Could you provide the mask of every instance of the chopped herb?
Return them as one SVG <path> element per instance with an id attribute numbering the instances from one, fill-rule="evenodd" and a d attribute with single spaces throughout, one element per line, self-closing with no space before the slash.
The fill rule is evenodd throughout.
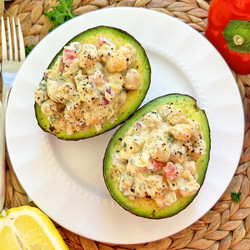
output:
<path id="1" fill-rule="evenodd" d="M 185 191 L 188 191 L 190 189 L 187 187 L 185 187 Z"/>
<path id="2" fill-rule="evenodd" d="M 36 45 L 31 45 L 27 47 L 25 49 L 26 56 L 31 52 Z"/>
<path id="3" fill-rule="evenodd" d="M 47 87 L 47 82 L 44 80 L 40 82 L 39 87 L 41 89 L 46 89 Z"/>
<path id="4" fill-rule="evenodd" d="M 130 163 L 133 164 L 133 159 L 130 159 Z"/>
<path id="5" fill-rule="evenodd" d="M 174 143 L 175 139 L 173 135 L 171 134 L 169 134 L 168 139 L 169 144 L 170 143 Z"/>
<path id="6" fill-rule="evenodd" d="M 45 16 L 47 16 L 52 23 L 52 27 L 50 30 L 50 31 L 67 21 L 75 17 L 76 15 L 71 12 L 73 7 L 73 0 L 59 0 L 59 4 L 55 6 L 52 6 L 52 10 L 47 12 L 45 12 Z"/>
<path id="7" fill-rule="evenodd" d="M 236 193 L 232 192 L 231 194 L 231 198 L 238 203 L 240 202 L 240 200 L 241 192 Z"/>
<path id="8" fill-rule="evenodd" d="M 152 111 L 149 113 L 156 114 L 158 113 L 156 111 Z"/>
<path id="9" fill-rule="evenodd" d="M 125 148 L 127 148 L 127 144 L 125 142 L 123 145 L 123 148 L 127 149 Z"/>
<path id="10" fill-rule="evenodd" d="M 55 117 L 50 117 L 51 124 L 52 123 L 54 123 L 56 119 Z"/>
<path id="11" fill-rule="evenodd" d="M 39 103 L 43 104 L 46 100 L 43 100 Z"/>

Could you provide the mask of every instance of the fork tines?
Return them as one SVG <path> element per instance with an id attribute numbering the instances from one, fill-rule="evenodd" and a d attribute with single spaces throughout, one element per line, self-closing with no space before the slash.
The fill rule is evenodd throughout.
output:
<path id="1" fill-rule="evenodd" d="M 25 50 L 24 43 L 21 26 L 20 23 L 19 18 L 17 19 L 18 39 L 17 38 L 16 31 L 16 27 L 14 17 L 12 17 L 12 33 L 11 31 L 9 17 L 7 17 L 7 21 L 8 39 L 8 55 L 7 52 L 7 47 L 6 36 L 4 19 L 5 18 L 1 17 L 1 25 L 2 45 L 2 61 L 6 60 L 13 61 L 23 61 L 25 58 Z M 18 53 L 18 41 L 19 41 L 19 51 L 20 53 Z M 14 58 L 13 56 L 13 52 L 14 51 Z M 14 46 L 14 50 L 13 50 L 13 46 Z M 18 55 L 18 54 L 19 54 L 19 58 Z"/>

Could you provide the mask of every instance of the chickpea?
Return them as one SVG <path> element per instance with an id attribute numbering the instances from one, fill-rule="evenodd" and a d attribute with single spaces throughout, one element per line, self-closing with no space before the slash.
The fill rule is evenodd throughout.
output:
<path id="1" fill-rule="evenodd" d="M 192 175 L 194 176 L 196 173 L 196 169 L 197 171 L 196 166 L 196 165 L 194 161 L 187 161 L 183 163 L 183 165 L 184 169 L 189 170 Z"/>
<path id="2" fill-rule="evenodd" d="M 124 77 L 125 82 L 124 87 L 129 90 L 134 90 L 138 89 L 138 88 L 140 84 L 140 76 L 137 70 L 135 69 L 129 69 Z"/>
<path id="3" fill-rule="evenodd" d="M 182 145 L 182 143 L 175 143 L 170 146 L 170 161 L 176 162 L 179 163 L 184 162 L 182 161 L 186 160 L 186 150 L 185 146 Z"/>
<path id="4" fill-rule="evenodd" d="M 172 105 L 165 105 L 161 107 L 160 107 L 158 111 L 159 115 L 161 116 L 164 121 L 166 120 L 168 115 L 172 112 L 173 112 L 174 108 Z"/>
<path id="5" fill-rule="evenodd" d="M 112 73 L 119 72 L 121 72 L 127 68 L 126 59 L 122 52 L 120 50 L 118 51 L 109 57 L 108 57 L 106 66 L 108 71 Z"/>
<path id="6" fill-rule="evenodd" d="M 196 160 L 197 160 L 203 155 L 206 153 L 206 145 L 205 141 L 201 139 L 198 139 L 194 141 L 193 146 L 193 150 L 191 154 L 193 159 Z"/>
<path id="7" fill-rule="evenodd" d="M 194 181 L 187 183 L 189 184 L 183 183 L 184 184 L 180 186 L 180 187 L 178 191 L 179 194 L 183 197 L 189 197 L 197 192 L 200 187 L 200 185 L 196 182 L 193 180 Z"/>
<path id="8" fill-rule="evenodd" d="M 167 122 L 171 125 L 175 125 L 180 123 L 184 123 L 187 119 L 183 111 L 181 110 L 173 110 L 167 117 Z"/>
<path id="9" fill-rule="evenodd" d="M 135 153 L 139 152 L 141 148 L 140 145 L 135 142 L 132 137 L 128 136 L 126 136 L 123 140 L 123 147 L 125 147 L 126 151 L 133 153 Z"/>
<path id="10" fill-rule="evenodd" d="M 44 103 L 47 99 L 48 101 L 48 97 L 47 92 L 46 90 L 37 89 L 35 92 L 35 100 L 39 105 L 43 105 L 41 104 Z"/>
<path id="11" fill-rule="evenodd" d="M 187 124 L 191 125 L 193 129 L 192 134 L 192 138 L 199 138 L 200 134 L 200 127 L 199 123 L 195 120 L 188 119 L 187 122 Z"/>
<path id="12" fill-rule="evenodd" d="M 66 107 L 64 111 L 64 116 L 68 122 L 74 123 L 80 126 L 84 125 L 85 124 L 84 111 L 84 105 L 82 101 L 78 101 L 78 102 L 73 103 L 67 106 Z"/>
<path id="13" fill-rule="evenodd" d="M 42 113 L 48 116 L 55 116 L 58 111 L 57 105 L 56 102 L 55 102 L 51 100 L 49 100 L 45 101 L 41 106 L 41 109 Z"/>
<path id="14" fill-rule="evenodd" d="M 64 102 L 68 100 L 69 100 L 73 99 L 76 95 L 77 94 L 76 85 L 74 83 L 70 82 L 65 82 L 67 83 L 64 83 L 60 86 L 58 88 L 58 93 L 57 95 L 63 99 L 64 99 Z"/>
<path id="15" fill-rule="evenodd" d="M 123 105 L 127 100 L 127 95 L 125 91 L 122 91 L 117 97 L 114 104 L 113 108 L 116 109 Z"/>
<path id="16" fill-rule="evenodd" d="M 159 141 L 155 141 L 149 144 L 149 152 L 152 158 L 158 161 L 163 162 L 167 162 L 169 158 L 170 154 L 170 151 L 168 145 L 162 141 L 158 140 Z"/>
<path id="17" fill-rule="evenodd" d="M 125 45 L 120 48 L 120 49 L 125 57 L 126 58 L 126 62 L 127 66 L 128 67 L 134 63 L 136 59 L 136 51 L 133 46 L 129 44 L 125 44 Z"/>
<path id="18" fill-rule="evenodd" d="M 192 135 L 193 129 L 190 125 L 186 124 L 178 124 L 174 126 L 173 126 L 170 131 L 174 137 L 178 140 L 182 141 L 186 141 L 190 140 Z"/>
<path id="19" fill-rule="evenodd" d="M 63 115 L 63 113 L 60 113 L 56 115 L 56 118 L 54 122 L 53 123 L 54 128 L 55 126 L 56 131 L 62 131 L 67 129 L 67 123 Z"/>
<path id="20" fill-rule="evenodd" d="M 153 112 L 150 112 L 144 115 L 142 121 L 145 126 L 149 129 L 157 129 L 161 123 L 162 119 L 161 118 L 156 111 L 151 111 Z"/>
<path id="21" fill-rule="evenodd" d="M 94 45 L 86 44 L 84 45 L 83 45 L 80 51 L 78 56 L 79 58 L 79 64 L 82 68 L 86 69 L 93 68 L 97 63 L 99 59 L 96 48 Z"/>
<path id="22" fill-rule="evenodd" d="M 122 86 L 124 84 L 124 80 L 121 73 L 112 73 L 107 76 L 107 81 L 110 83 L 112 83 L 116 85 Z"/>
<path id="23" fill-rule="evenodd" d="M 48 80 L 47 85 L 47 93 L 50 99 L 56 102 L 59 102 L 60 101 L 57 96 L 59 84 L 57 81 L 52 80 Z"/>
<path id="24" fill-rule="evenodd" d="M 112 46 L 104 44 L 105 45 L 102 45 L 100 49 L 99 49 L 97 53 L 98 55 L 98 56 L 102 62 L 106 63 L 109 57 L 115 53 L 116 52 L 115 48 L 112 47 Z"/>

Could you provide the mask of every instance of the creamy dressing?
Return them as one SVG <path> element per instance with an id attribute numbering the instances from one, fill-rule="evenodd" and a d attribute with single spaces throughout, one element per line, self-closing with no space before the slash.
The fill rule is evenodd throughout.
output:
<path id="1" fill-rule="evenodd" d="M 159 207 L 167 207 L 177 201 L 178 197 L 189 197 L 196 193 L 200 187 L 197 181 L 198 177 L 196 163 L 199 158 L 206 153 L 206 144 L 202 137 L 199 124 L 197 121 L 187 118 L 181 109 L 175 109 L 173 105 L 165 105 L 157 110 L 154 110 L 144 115 L 141 120 L 134 123 L 125 134 L 124 139 L 120 138 L 120 145 L 113 157 L 113 164 L 120 173 L 119 190 L 130 199 L 133 200 L 146 197 L 154 200 Z"/>
<path id="2" fill-rule="evenodd" d="M 139 88 L 140 82 L 140 76 L 137 70 L 133 66 L 136 59 L 136 50 L 132 45 L 126 44 L 119 48 L 106 38 L 102 36 L 98 36 L 96 44 L 81 44 L 78 42 L 74 42 L 69 45 L 64 47 L 62 56 L 59 56 L 52 69 L 47 69 L 44 73 L 44 77 L 35 93 L 35 100 L 41 107 L 42 113 L 48 116 L 55 132 L 66 131 L 70 135 L 78 131 L 86 131 L 90 126 L 94 126 L 98 132 L 102 129 L 105 122 L 115 122 L 117 113 L 119 109 L 127 100 L 128 92 Z"/>

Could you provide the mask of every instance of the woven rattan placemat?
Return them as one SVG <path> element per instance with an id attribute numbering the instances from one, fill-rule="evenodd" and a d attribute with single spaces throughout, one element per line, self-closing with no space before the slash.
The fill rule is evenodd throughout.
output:
<path id="1" fill-rule="evenodd" d="M 246 123 L 244 145 L 239 165 L 229 186 L 216 205 L 201 218 L 189 227 L 176 234 L 158 241 L 142 244 L 125 246 L 121 245 L 117 246 L 104 244 L 90 240 L 72 233 L 58 225 L 57 226 L 70 249 L 83 249 L 88 250 L 99 249 L 103 250 L 122 249 L 198 249 L 240 249 L 245 250 L 250 249 L 250 197 L 249 193 L 250 167 L 250 81 L 250 75 L 240 75 L 234 74 L 240 90 L 245 111 Z M 199 0 L 125 0 L 121 1 L 113 0 L 74 0 L 74 14 L 79 15 L 102 8 L 121 6 L 127 6 L 142 7 L 162 12 L 168 15 L 178 18 L 203 34 L 206 27 L 207 15 L 209 7 L 209 1 Z M 5 15 L 17 17 L 20 19 L 24 35 L 25 45 L 27 46 L 38 43 L 48 32 L 51 25 L 44 13 L 50 9 L 50 7 L 56 4 L 56 0 L 15 0 L 9 5 Z M 9 161 L 8 165 L 6 179 L 6 196 L 5 207 L 9 208 L 24 205 L 29 205 L 34 206 L 36 205 L 29 201 L 27 196 L 17 179 Z M 242 192 L 241 199 L 239 205 L 231 199 L 231 192 Z"/>

